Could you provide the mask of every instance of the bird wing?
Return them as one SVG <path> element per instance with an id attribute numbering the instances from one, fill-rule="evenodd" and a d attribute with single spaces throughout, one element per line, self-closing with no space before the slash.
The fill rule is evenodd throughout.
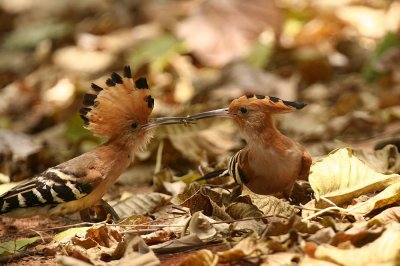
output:
<path id="1" fill-rule="evenodd" d="M 306 180 L 307 182 L 309 174 L 311 165 L 312 163 L 312 159 L 308 152 L 304 150 L 303 153 L 302 158 L 300 171 L 298 179 L 302 180 Z"/>
<path id="2" fill-rule="evenodd" d="M 81 182 L 82 181 L 80 177 L 64 171 L 62 167 L 56 166 L 57 167 L 50 168 L 38 176 L 24 182 L 11 189 L 11 190 L 0 196 L 0 213 L 5 213 L 17 208 L 21 208 L 39 206 L 63 203 L 79 199 L 89 194 L 93 189 L 93 184 Z"/>

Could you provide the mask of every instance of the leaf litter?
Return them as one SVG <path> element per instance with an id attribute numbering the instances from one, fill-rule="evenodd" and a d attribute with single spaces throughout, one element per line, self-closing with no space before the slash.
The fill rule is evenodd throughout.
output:
<path id="1" fill-rule="evenodd" d="M 88 0 L 73 5 L 64 0 L 55 2 L 4 1 L 0 3 L 2 17 L 0 32 L 3 37 L 0 86 L 0 128 L 7 128 L 7 140 L 0 143 L 0 190 L 6 190 L 17 181 L 32 176 L 53 165 L 91 149 L 100 142 L 83 129 L 76 115 L 83 93 L 93 80 L 103 81 L 108 74 L 129 63 L 137 74 L 149 77 L 156 102 L 154 112 L 156 116 L 186 115 L 227 106 L 232 99 L 247 94 L 260 94 L 307 102 L 309 106 L 300 112 L 277 118 L 277 126 L 287 135 L 302 142 L 315 159 L 309 181 L 297 184 L 291 201 L 268 195 L 258 195 L 238 186 L 228 177 L 197 183 L 192 181 L 210 171 L 226 168 L 229 157 L 244 146 L 236 127 L 227 120 L 205 120 L 189 127 L 171 126 L 159 130 L 146 151 L 139 153 L 135 162 L 116 186 L 104 197 L 115 209 L 122 220 L 97 223 L 78 223 L 67 220 L 47 220 L 0 218 L 0 262 L 12 265 L 34 265 L 33 254 L 45 259 L 55 255 L 57 265 L 216 265 L 220 264 L 301 265 L 398 265 L 400 175 L 399 114 L 399 3 L 376 1 L 367 5 L 352 1 L 330 3 L 310 0 L 300 4 L 284 1 L 245 5 L 240 1 L 150 1 L 123 3 L 99 3 Z"/>

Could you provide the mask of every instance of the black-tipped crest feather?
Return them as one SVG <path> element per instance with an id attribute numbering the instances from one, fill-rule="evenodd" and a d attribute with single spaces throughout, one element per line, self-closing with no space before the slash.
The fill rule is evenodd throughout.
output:
<path id="1" fill-rule="evenodd" d="M 114 72 L 111 74 L 111 78 L 114 83 L 118 84 L 122 84 L 123 82 L 122 77 L 118 74 Z"/>
<path id="2" fill-rule="evenodd" d="M 115 85 L 114 81 L 110 78 L 108 78 L 105 83 L 106 83 L 106 85 L 110 87 L 114 87 Z"/>
<path id="3" fill-rule="evenodd" d="M 125 66 L 123 70 L 124 74 L 124 77 L 128 78 L 132 78 L 132 73 L 130 67 L 131 66 Z"/>
<path id="4" fill-rule="evenodd" d="M 87 106 L 91 106 L 94 105 L 95 100 L 97 96 L 96 94 L 91 94 L 87 93 L 86 95 L 85 93 L 83 100 L 83 104 Z"/>
<path id="5" fill-rule="evenodd" d="M 135 82 L 135 85 L 137 89 L 148 89 L 148 86 L 146 78 L 140 77 L 142 78 L 138 78 Z"/>

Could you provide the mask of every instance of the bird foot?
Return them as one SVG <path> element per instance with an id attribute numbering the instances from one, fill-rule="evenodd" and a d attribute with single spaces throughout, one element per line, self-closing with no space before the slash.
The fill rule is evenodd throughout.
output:
<path id="1" fill-rule="evenodd" d="M 82 221 L 91 222 L 97 222 L 108 221 L 110 216 L 113 221 L 117 221 L 121 219 L 120 218 L 119 216 L 115 211 L 107 202 L 102 199 L 98 204 L 91 207 L 85 209 L 80 212 L 80 216 L 82 220 Z"/>

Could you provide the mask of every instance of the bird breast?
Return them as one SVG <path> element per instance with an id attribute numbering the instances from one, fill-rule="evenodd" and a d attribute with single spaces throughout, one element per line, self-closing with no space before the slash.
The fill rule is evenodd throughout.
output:
<path id="1" fill-rule="evenodd" d="M 294 184 L 300 173 L 302 152 L 295 147 L 284 150 L 277 150 L 271 147 L 272 148 L 258 148 L 257 152 L 250 152 L 248 156 L 248 170 L 245 169 L 245 174 L 249 182 L 246 185 L 254 192 L 260 194 L 271 194 L 283 192 L 290 192 Z"/>

